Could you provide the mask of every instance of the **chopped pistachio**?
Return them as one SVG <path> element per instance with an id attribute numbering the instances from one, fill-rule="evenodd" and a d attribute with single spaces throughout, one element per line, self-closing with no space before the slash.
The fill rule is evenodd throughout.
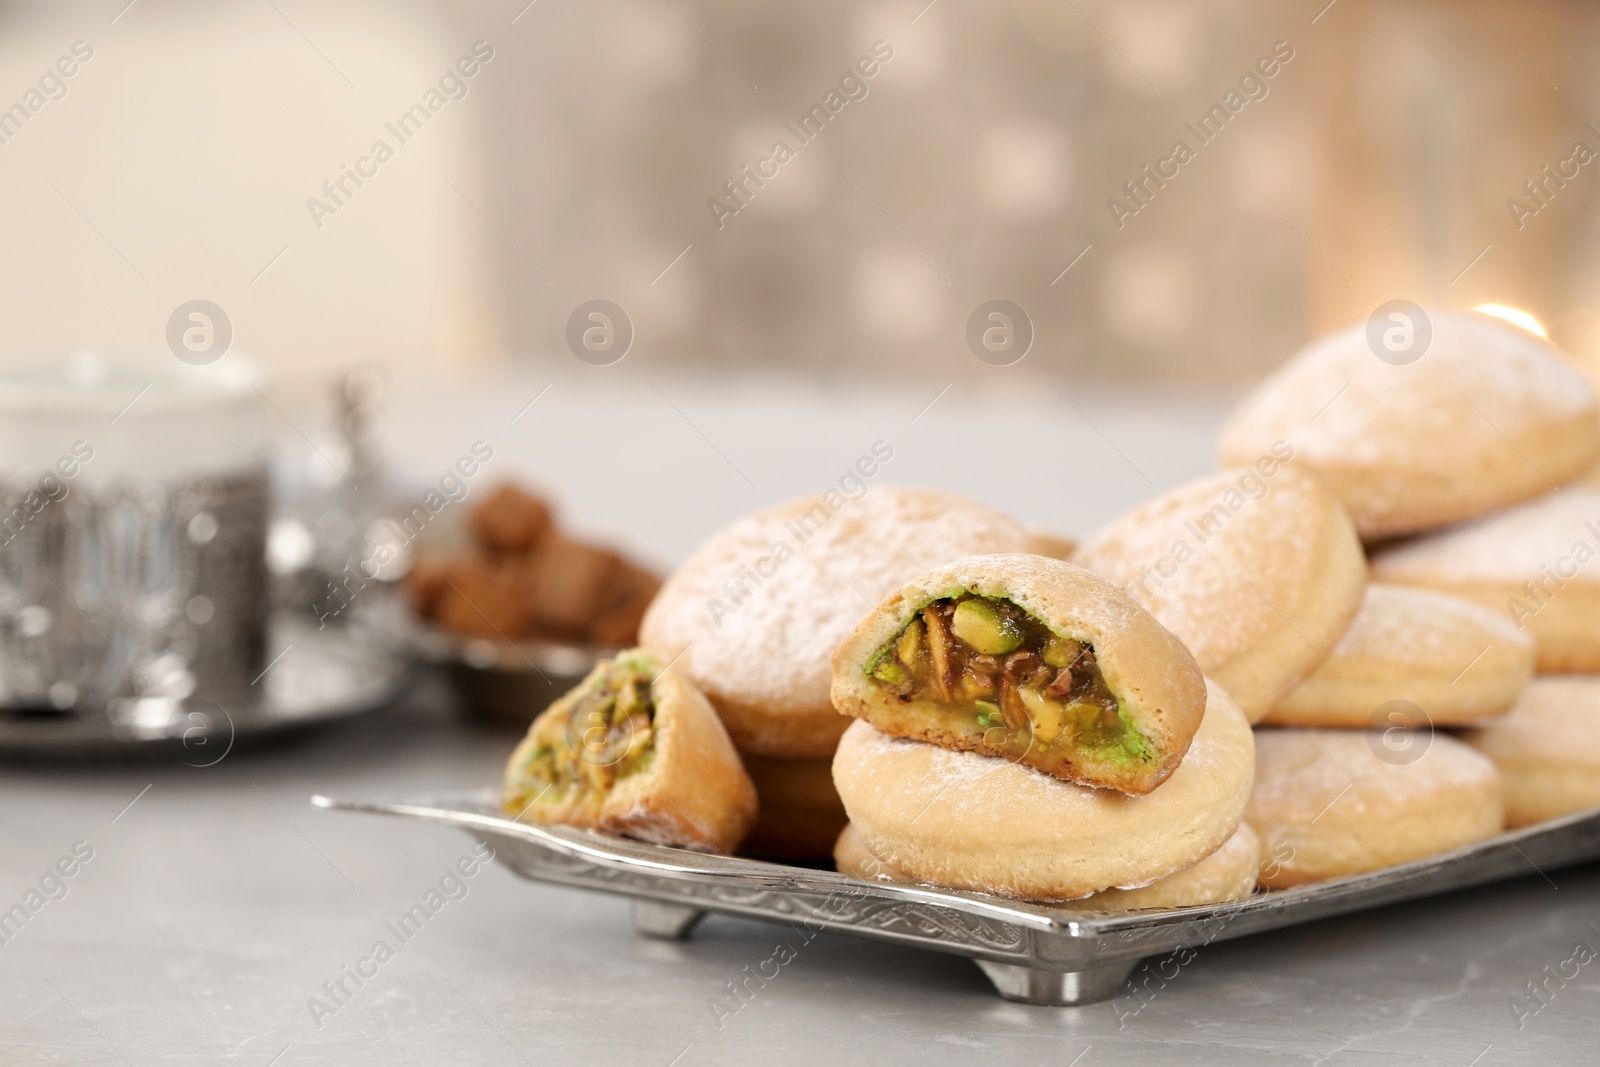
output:
<path id="1" fill-rule="evenodd" d="M 885 654 L 873 669 L 872 676 L 880 681 L 890 685 L 899 685 L 904 683 L 908 678 L 906 671 L 897 660 Z"/>
<path id="2" fill-rule="evenodd" d="M 1077 641 L 1052 634 L 1046 641 L 1040 655 L 1046 665 L 1059 669 L 1072 667 L 1082 652 L 1082 645 Z"/>
<path id="3" fill-rule="evenodd" d="M 920 618 L 912 621 L 902 634 L 896 647 L 896 653 L 901 663 L 910 665 L 915 662 L 923 647 L 926 627 Z"/>
<path id="4" fill-rule="evenodd" d="M 930 606 L 921 613 L 926 626 L 933 671 L 931 680 L 937 697 L 943 701 L 948 702 L 953 698 L 950 689 L 953 676 L 951 669 L 951 643 L 942 619 L 934 607 Z"/>
<path id="5" fill-rule="evenodd" d="M 992 696 L 995 691 L 995 682 L 990 676 L 969 669 L 963 675 L 960 683 L 962 696 L 975 701 L 985 699 Z"/>
<path id="6" fill-rule="evenodd" d="M 985 655 L 1002 655 L 1012 652 L 1022 646 L 1025 636 L 1021 627 L 993 603 L 980 597 L 959 602 L 953 613 L 951 627 L 954 636 L 970 647 Z"/>
<path id="7" fill-rule="evenodd" d="M 1058 702 L 1050 699 L 1038 690 L 1030 687 L 1019 687 L 1018 692 L 1033 724 L 1034 737 L 1042 744 L 1048 744 L 1054 741 L 1060 733 L 1065 721 L 1064 710 Z"/>

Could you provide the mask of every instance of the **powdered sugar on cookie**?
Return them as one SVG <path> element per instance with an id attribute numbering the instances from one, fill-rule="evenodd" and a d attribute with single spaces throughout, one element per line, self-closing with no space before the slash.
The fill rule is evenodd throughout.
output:
<path id="1" fill-rule="evenodd" d="M 1541 578 L 1541 568 L 1554 569 L 1560 561 L 1579 573 L 1559 575 L 1566 581 L 1582 576 L 1584 564 L 1600 555 L 1600 489 L 1571 487 L 1539 497 L 1529 503 L 1382 551 L 1373 560 L 1374 574 L 1379 577 L 1471 581 L 1487 580 L 1514 584 Z M 1600 578 L 1600 562 L 1590 569 L 1590 581 Z"/>
<path id="2" fill-rule="evenodd" d="M 1363 536 L 1373 539 L 1432 528 L 1513 503 L 1579 474 L 1600 455 L 1600 401 L 1585 375 L 1547 343 L 1529 333 L 1480 314 L 1430 309 L 1431 339 L 1420 359 L 1396 366 L 1380 358 L 1370 346 L 1364 322 L 1315 341 L 1257 388 L 1225 423 L 1219 442 L 1224 464 L 1249 463 L 1273 442 L 1287 442 L 1302 462 L 1322 475 L 1348 508 Z"/>
<path id="3" fill-rule="evenodd" d="M 1310 599 L 1320 575 L 1313 573 L 1314 563 L 1328 538 L 1326 494 L 1311 479 L 1285 469 L 1273 479 L 1254 481 L 1260 495 L 1253 498 L 1239 490 L 1240 471 L 1225 472 L 1197 481 L 1131 511 L 1084 544 L 1075 560 L 1123 585 L 1193 651 L 1202 668 L 1209 670 L 1241 653 L 1259 640 L 1262 632 L 1282 626 L 1284 615 L 1293 618 L 1301 602 Z M 1239 503 L 1232 508 L 1229 494 L 1238 494 Z"/>
<path id="4" fill-rule="evenodd" d="M 1408 800 L 1456 787 L 1477 788 L 1493 784 L 1499 777 L 1492 763 L 1469 747 L 1446 735 L 1411 734 L 1408 743 L 1427 745 L 1426 751 L 1412 762 L 1405 762 L 1406 753 L 1392 760 L 1381 757 L 1383 738 L 1372 731 L 1289 728 L 1257 730 L 1256 784 L 1251 799 L 1252 807 L 1316 819 L 1323 809 L 1337 805 L 1345 812 L 1366 811 L 1374 802 L 1380 807 L 1403 806 Z"/>
<path id="5" fill-rule="evenodd" d="M 667 583 L 645 619 L 641 632 L 645 644 L 667 650 L 687 649 L 684 660 L 692 676 L 725 715 L 727 700 L 802 715 L 835 715 L 829 700 L 829 659 L 836 647 L 879 601 L 916 575 L 951 560 L 984 553 L 1026 551 L 1031 542 L 1027 528 L 1005 516 L 951 494 L 878 486 L 834 509 L 823 496 L 796 501 L 744 518 L 712 538 Z"/>
<path id="6" fill-rule="evenodd" d="M 1465 599 L 1427 590 L 1379 583 L 1369 585 L 1363 607 L 1330 656 L 1336 663 L 1351 660 L 1381 661 L 1392 660 L 1412 666 L 1428 665 L 1459 668 L 1465 665 L 1459 659 L 1465 644 L 1480 642 L 1486 638 L 1508 644 L 1519 644 L 1526 640 L 1505 618 Z M 1466 650 L 1468 655 L 1476 654 L 1481 645 Z"/>

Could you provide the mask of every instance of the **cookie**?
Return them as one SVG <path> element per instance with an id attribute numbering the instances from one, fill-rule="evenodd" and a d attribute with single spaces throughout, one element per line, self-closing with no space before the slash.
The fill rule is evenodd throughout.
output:
<path id="1" fill-rule="evenodd" d="M 1501 780 L 1492 761 L 1462 742 L 1442 733 L 1413 732 L 1404 739 L 1421 750 L 1386 747 L 1386 737 L 1375 731 L 1283 728 L 1257 730 L 1255 782 L 1245 819 L 1260 836 L 1264 861 L 1260 882 L 1266 888 L 1277 889 L 1383 869 L 1449 851 L 1499 834 L 1505 812 Z"/>
<path id="2" fill-rule="evenodd" d="M 506 641 L 534 639 L 615 649 L 637 646 L 639 622 L 660 584 L 655 575 L 610 550 L 569 539 L 556 530 L 546 502 L 510 484 L 499 486 L 466 517 L 472 548 L 456 557 L 421 556 L 412 565 L 405 580 L 413 610 L 444 629 L 465 636 Z"/>
<path id="3" fill-rule="evenodd" d="M 644 614 L 660 587 L 661 582 L 653 573 L 625 560 L 620 560 L 611 572 L 599 599 L 596 613 L 588 625 L 587 640 L 589 644 L 603 648 L 626 648 L 638 644 L 638 628 Z"/>
<path id="4" fill-rule="evenodd" d="M 1243 900 L 1251 895 L 1256 886 L 1260 856 L 1259 840 L 1249 825 L 1243 822 L 1221 847 L 1192 866 L 1138 889 L 1108 889 L 1073 902 L 1073 910 L 1094 910 L 1115 911 L 1158 908 L 1176 908 Z M 852 825 L 847 824 L 837 839 L 833 853 L 837 871 L 863 881 L 910 882 L 914 881 L 875 856 L 867 847 Z"/>
<path id="5" fill-rule="evenodd" d="M 736 848 L 757 820 L 756 792 L 714 710 L 688 679 L 639 649 L 600 663 L 577 687 L 553 703 L 535 721 L 508 761 L 502 792 L 502 809 L 520 821 L 567 825 L 633 837 L 651 843 L 726 854 Z"/>
<path id="6" fill-rule="evenodd" d="M 1232 700 L 1216 686 L 1210 686 L 1207 712 L 1183 762 L 1161 788 L 1141 797 L 1081 786 L 1004 759 L 887 736 L 863 720 L 850 725 L 833 760 L 834 779 L 850 819 L 869 850 L 917 882 L 1032 900 L 1072 900 L 1107 889 L 1143 887 L 1192 866 L 1221 847 L 1236 830 L 1251 788 L 1254 746 L 1250 726 Z"/>
<path id="7" fill-rule="evenodd" d="M 432 606 L 433 614 L 442 627 L 457 634 L 486 639 L 511 640 L 525 635 L 533 626 L 534 602 L 525 566 L 519 561 L 503 557 L 495 558 L 469 556 L 450 562 Z"/>
<path id="8" fill-rule="evenodd" d="M 1371 540 L 1432 529 L 1514 504 L 1579 475 L 1600 456 L 1600 403 L 1587 377 L 1545 341 L 1524 330 L 1480 313 L 1427 309 L 1431 338 L 1419 359 L 1400 352 L 1387 361 L 1370 348 L 1367 323 L 1356 324 L 1313 342 L 1264 382 L 1226 419 L 1218 449 L 1223 465 L 1245 465 L 1281 446 L 1291 448 L 1296 465 L 1317 472 L 1345 505 L 1363 538 Z"/>
<path id="9" fill-rule="evenodd" d="M 1600 489 L 1600 460 L 1574 480 L 1573 484 Z"/>
<path id="10" fill-rule="evenodd" d="M 1030 543 L 1026 551 L 1030 553 L 1060 560 L 1070 560 L 1077 547 L 1077 542 L 1069 538 L 1045 531 L 1035 529 L 1031 533 Z"/>
<path id="11" fill-rule="evenodd" d="M 746 755 L 743 762 L 759 796 L 760 818 L 741 848 L 743 854 L 778 860 L 826 860 L 848 818 L 832 781 L 832 757 L 816 759 L 787 759 Z"/>
<path id="12" fill-rule="evenodd" d="M 1497 514 L 1381 550 L 1372 557 L 1374 579 L 1441 590 L 1476 601 L 1533 635 L 1540 672 L 1600 672 L 1600 509 L 1600 489 L 1573 486 L 1544 496 Z"/>
<path id="13" fill-rule="evenodd" d="M 1494 761 L 1504 781 L 1507 826 L 1519 827 L 1600 806 L 1600 675 L 1554 675 L 1535 678 L 1511 713 L 1465 735 L 1469 743 Z"/>
<path id="14" fill-rule="evenodd" d="M 1423 589 L 1375 582 L 1368 585 L 1363 605 L 1350 627 L 1317 669 L 1276 704 L 1264 722 L 1276 725 L 1364 728 L 1389 724 L 1381 712 L 1395 700 L 1416 706 L 1424 716 L 1420 721 L 1438 726 L 1463 725 L 1505 711 L 1517 700 L 1533 671 L 1534 642 L 1502 615 L 1461 598 Z"/>
<path id="15" fill-rule="evenodd" d="M 473 539 L 484 549 L 491 552 L 522 554 L 536 547 L 552 530 L 552 512 L 544 501 L 510 484 L 502 484 L 468 514 L 468 526 Z"/>
<path id="16" fill-rule="evenodd" d="M 1341 505 L 1313 479 L 1277 461 L 1265 461 L 1249 469 L 1222 472 L 1187 484 L 1123 515 L 1082 545 L 1073 560 L 1123 586 L 1190 649 L 1203 672 L 1226 689 L 1253 722 L 1259 721 L 1286 692 L 1323 662 L 1358 611 L 1366 583 L 1366 566 L 1360 543 Z"/>
<path id="17" fill-rule="evenodd" d="M 712 537 L 666 582 L 641 623 L 641 642 L 671 658 L 682 652 L 681 665 L 712 702 L 742 753 L 791 758 L 819 758 L 831 755 L 848 722 L 830 704 L 830 655 L 874 604 L 913 577 L 936 566 L 974 554 L 1027 551 L 1032 535 L 1019 523 L 986 507 L 948 494 L 891 487 L 874 487 L 855 500 L 835 491 L 798 500 L 743 518 Z"/>
<path id="18" fill-rule="evenodd" d="M 402 582 L 412 609 L 418 614 L 425 617 L 433 615 L 448 589 L 456 564 L 454 560 L 434 555 L 420 555 L 413 561 Z"/>
<path id="19" fill-rule="evenodd" d="M 550 534 L 543 539 L 537 552 L 530 556 L 523 565 L 527 575 L 529 604 L 532 626 L 540 633 L 570 640 L 582 640 L 590 624 L 599 614 L 612 587 L 611 583 L 622 562 L 616 553 L 570 540 L 557 534 Z"/>
<path id="20" fill-rule="evenodd" d="M 1071 782 L 1141 794 L 1154 790 L 1178 768 L 1206 710 L 1205 682 L 1188 649 L 1120 588 L 1079 566 L 1035 555 L 976 556 L 921 574 L 878 604 L 833 655 L 832 700 L 839 712 L 866 720 L 886 734 L 1006 758 Z"/>
<path id="21" fill-rule="evenodd" d="M 1252 895 L 1256 887 L 1260 863 L 1260 842 L 1253 829 L 1243 821 L 1222 846 L 1195 864 L 1147 886 L 1129 889 L 1109 889 L 1086 898 L 1082 903 L 1083 908 L 1109 911 L 1185 907 L 1242 900 Z"/>

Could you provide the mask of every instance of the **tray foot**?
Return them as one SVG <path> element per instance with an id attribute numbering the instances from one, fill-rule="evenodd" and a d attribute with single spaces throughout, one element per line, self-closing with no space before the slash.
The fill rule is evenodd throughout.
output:
<path id="1" fill-rule="evenodd" d="M 631 916 L 633 926 L 637 934 L 665 940 L 685 940 L 706 912 L 685 905 L 636 899 L 631 902 Z"/>
<path id="2" fill-rule="evenodd" d="M 1003 998 L 1010 1000 L 1044 1006 L 1076 1006 L 1107 1000 L 1120 990 L 1139 960 L 1133 959 L 1104 964 L 1075 972 L 1048 971 L 984 960 L 975 960 Z"/>

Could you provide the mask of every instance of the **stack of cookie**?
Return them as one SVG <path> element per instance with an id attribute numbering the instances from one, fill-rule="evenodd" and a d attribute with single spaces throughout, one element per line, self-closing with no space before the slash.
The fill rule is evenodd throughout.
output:
<path id="1" fill-rule="evenodd" d="M 1223 428 L 1220 471 L 1137 507 L 1076 548 L 975 503 L 941 493 L 889 488 L 808 498 L 745 517 L 712 538 L 662 587 L 639 627 L 644 650 L 607 665 L 538 723 L 508 768 L 506 806 L 520 817 L 595 826 L 669 844 L 793 860 L 833 859 L 843 872 L 1107 910 L 1204 904 L 1394 866 L 1484 840 L 1512 827 L 1600 805 L 1600 445 L 1600 402 L 1588 380 L 1540 338 L 1484 315 L 1433 311 L 1429 349 L 1411 362 L 1380 358 L 1358 328 L 1313 343 L 1249 397 Z"/>
<path id="2" fill-rule="evenodd" d="M 1600 671 L 1600 564 L 1586 576 L 1582 563 L 1600 553 L 1600 490 L 1558 487 L 1588 470 L 1600 453 L 1600 405 L 1587 378 L 1540 338 L 1486 315 L 1432 311 L 1432 342 L 1420 359 L 1399 363 L 1375 355 L 1361 327 L 1316 341 L 1258 388 L 1226 422 L 1219 445 L 1224 471 L 1147 503 L 1090 539 L 1073 558 L 1126 587 L 1192 649 L 1202 669 L 1232 692 L 1258 729 L 1256 783 L 1246 818 L 1263 841 L 1262 885 L 1278 888 L 1392 866 L 1493 836 L 1501 829 L 1600 804 L 1600 756 L 1571 742 L 1600 731 L 1600 680 L 1575 676 L 1528 682 L 1534 671 Z"/>
<path id="3" fill-rule="evenodd" d="M 1035 555 L 972 557 L 920 575 L 877 605 L 833 656 L 833 703 L 857 721 L 845 733 L 834 761 L 833 776 L 851 820 L 834 853 L 839 869 L 858 877 L 910 881 L 1032 900 L 1086 900 L 1085 906 L 1106 909 L 1191 905 L 1239 899 L 1253 890 L 1259 845 L 1242 820 L 1252 781 L 1254 746 L 1249 722 L 1227 692 L 1206 680 L 1188 649 L 1124 591 L 1079 566 Z"/>
<path id="4" fill-rule="evenodd" d="M 1092 897 L 1101 908 L 1173 906 L 1238 899 L 1254 890 L 1259 844 L 1242 819 L 1252 780 L 1254 745 L 1248 720 L 1223 687 L 1208 683 L 1189 650 L 1122 589 L 1061 558 L 1075 547 L 980 505 L 946 494 L 882 486 L 853 500 L 834 494 L 800 500 L 746 517 L 713 537 L 670 577 L 644 618 L 640 640 L 714 706 L 759 794 L 759 820 L 740 851 L 767 858 L 835 862 L 846 872 L 1048 901 Z"/>

